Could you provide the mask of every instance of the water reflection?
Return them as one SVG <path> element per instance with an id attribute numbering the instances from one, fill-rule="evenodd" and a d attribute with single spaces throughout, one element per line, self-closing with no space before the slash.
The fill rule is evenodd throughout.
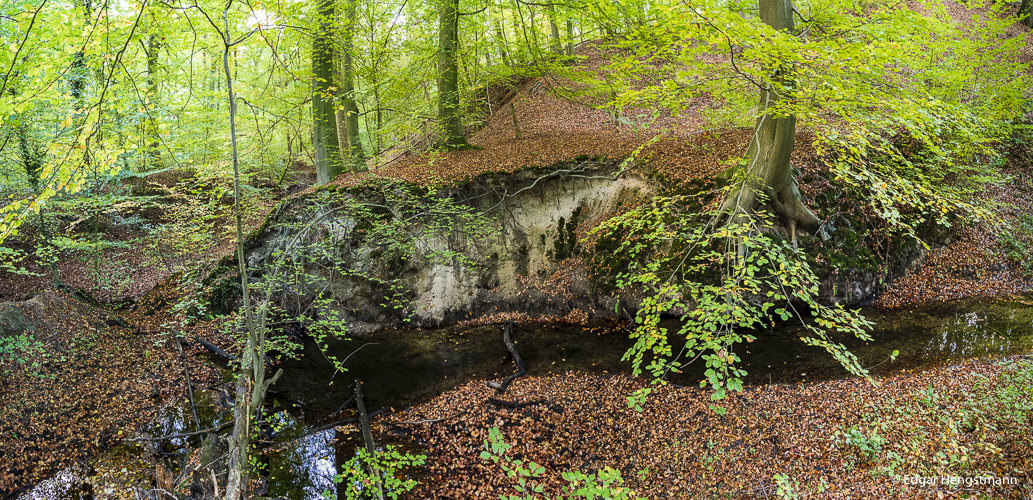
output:
<path id="1" fill-rule="evenodd" d="M 276 433 L 279 439 L 287 442 L 274 447 L 279 450 L 269 453 L 268 473 L 269 481 L 269 496 L 302 500 L 330 500 L 336 498 L 334 478 L 337 470 L 335 431 L 331 429 L 305 436 L 308 428 L 283 411 L 271 418 L 277 422 L 274 427 L 279 427 Z"/>
<path id="2" fill-rule="evenodd" d="M 883 374 L 904 369 L 917 369 L 968 358 L 1028 352 L 1033 351 L 1033 308 L 1020 304 L 1001 302 L 958 301 L 927 309 L 885 311 L 870 309 L 862 312 L 875 324 L 871 342 L 843 337 L 834 339 L 845 344 L 858 358 L 865 367 L 876 367 L 872 373 Z M 810 381 L 848 376 L 846 372 L 824 350 L 807 348 L 797 338 L 807 333 L 801 326 L 786 324 L 769 331 L 757 332 L 758 340 L 750 345 L 746 355 L 740 352 L 752 383 Z M 901 353 L 895 363 L 884 362 L 895 349 Z"/>
<path id="3" fill-rule="evenodd" d="M 958 313 L 944 322 L 939 335 L 926 343 L 925 350 L 926 355 L 943 355 L 950 358 L 960 358 L 994 354 L 1003 354 L 1029 346 L 1029 333 L 1033 326 L 1033 320 L 1022 317 L 1017 309 L 1009 309 L 998 319 L 988 311 Z"/>

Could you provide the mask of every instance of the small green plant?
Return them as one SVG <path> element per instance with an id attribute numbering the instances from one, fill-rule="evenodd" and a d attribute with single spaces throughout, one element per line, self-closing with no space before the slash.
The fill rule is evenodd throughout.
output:
<path id="1" fill-rule="evenodd" d="M 485 443 L 485 449 L 480 455 L 483 460 L 490 460 L 500 466 L 506 473 L 508 477 L 516 479 L 518 483 L 513 486 L 521 495 L 499 495 L 502 500 L 528 500 L 541 498 L 548 499 L 544 494 L 545 484 L 541 481 L 546 469 L 537 463 L 514 459 L 505 454 L 513 447 L 503 441 L 500 430 L 496 427 L 489 430 L 489 438 Z M 567 483 L 562 489 L 562 495 L 553 498 L 557 500 L 582 497 L 591 500 L 637 500 L 645 498 L 634 496 L 634 491 L 622 485 L 623 481 L 620 471 L 605 466 L 594 475 L 588 475 L 580 471 L 562 472 L 561 476 Z M 638 473 L 643 477 L 650 472 L 646 469 Z"/>
<path id="2" fill-rule="evenodd" d="M 644 403 L 645 405 L 649 394 L 654 390 L 650 388 L 642 388 L 633 392 L 632 395 L 627 397 L 628 405 L 628 409 L 633 409 L 637 412 L 642 412 Z"/>
<path id="3" fill-rule="evenodd" d="M 349 499 L 377 498 L 382 490 L 382 498 L 397 499 L 417 486 L 419 482 L 403 474 L 406 468 L 419 466 L 425 464 L 426 456 L 400 452 L 394 447 L 389 445 L 386 450 L 377 450 L 371 455 L 363 448 L 359 449 L 355 457 L 345 463 L 341 472 L 334 477 L 334 483 L 345 483 L 344 498 Z M 323 495 L 331 499 L 333 495 L 328 492 Z"/>
<path id="4" fill-rule="evenodd" d="M 901 473 L 931 476 L 961 476 L 973 472 L 996 470 L 1007 476 L 1009 470 L 1023 467 L 1002 451 L 1011 443 L 1024 442 L 1033 430 L 1033 363 L 1029 360 L 1005 360 L 999 373 L 989 376 L 974 372 L 970 374 L 974 380 L 969 389 L 960 394 L 934 391 L 932 387 L 918 392 L 916 404 L 909 398 L 902 400 L 891 398 L 871 402 L 873 412 L 862 416 L 860 423 L 838 432 L 844 454 L 858 462 L 873 466 L 872 473 L 891 476 Z"/>
<path id="5" fill-rule="evenodd" d="M 0 364 L 7 364 L 12 367 L 5 370 L 6 376 L 13 372 L 22 371 L 30 376 L 38 378 L 49 378 L 41 372 L 42 366 L 41 359 L 49 356 L 42 343 L 29 334 L 24 333 L 6 337 L 0 337 Z"/>
<path id="6" fill-rule="evenodd" d="M 1018 266 L 1022 273 L 1028 277 L 1033 276 L 1033 215 L 1028 215 L 1023 216 L 1009 228 L 998 235 L 999 242 L 1009 258 Z"/>
<path id="7" fill-rule="evenodd" d="M 785 474 L 774 474 L 773 479 L 776 485 L 776 493 L 780 498 L 788 500 L 793 500 L 801 498 L 796 490 L 790 477 Z"/>
<path id="8" fill-rule="evenodd" d="M 886 442 L 885 438 L 874 432 L 867 434 L 861 430 L 855 425 L 845 431 L 839 431 L 837 434 L 842 438 L 843 442 L 847 448 L 852 450 L 866 461 L 871 461 L 875 459 Z"/>
<path id="9" fill-rule="evenodd" d="M 939 399 L 939 395 L 934 391 L 931 384 L 930 384 L 926 390 L 920 392 L 919 400 L 924 406 L 929 407 L 934 406 Z"/>

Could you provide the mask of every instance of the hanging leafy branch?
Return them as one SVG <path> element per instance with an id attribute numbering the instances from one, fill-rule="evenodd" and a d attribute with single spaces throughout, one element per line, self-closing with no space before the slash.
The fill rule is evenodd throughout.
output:
<path id="1" fill-rule="evenodd" d="M 756 217 L 747 224 L 714 227 L 719 213 L 698 213 L 685 207 L 700 206 L 695 194 L 654 198 L 653 202 L 609 219 L 593 230 L 589 235 L 620 240 L 614 252 L 627 262 L 627 267 L 616 275 L 616 285 L 624 291 L 641 290 L 645 295 L 635 316 L 634 345 L 626 354 L 636 376 L 646 372 L 659 381 L 699 358 L 706 364 L 706 379 L 700 383 L 713 389 L 712 400 L 724 399 L 730 391 L 741 390 L 746 371 L 738 365 L 737 345 L 755 341 L 749 331 L 779 322 L 798 321 L 810 334 L 800 338 L 806 344 L 826 350 L 852 374 L 867 378 L 867 372 L 841 342 L 843 335 L 871 340 L 865 330 L 872 326 L 857 311 L 818 303 L 819 280 L 802 257 L 788 242 L 772 236 L 772 221 Z M 659 325 L 664 316 L 678 316 L 681 323 L 677 333 Z M 742 255 L 734 250 L 735 245 L 746 245 L 750 250 Z M 669 338 L 671 333 L 685 344 L 672 345 Z"/>

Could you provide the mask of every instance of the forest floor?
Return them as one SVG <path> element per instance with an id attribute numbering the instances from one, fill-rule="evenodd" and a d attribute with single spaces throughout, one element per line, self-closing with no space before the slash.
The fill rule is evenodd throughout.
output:
<path id="1" fill-rule="evenodd" d="M 626 396 L 647 383 L 621 374 L 605 377 L 575 373 L 518 379 L 506 398 L 522 401 L 548 400 L 519 410 L 501 409 L 484 403 L 492 393 L 476 381 L 426 403 L 374 421 L 380 435 L 392 442 L 422 450 L 430 456 L 420 498 L 494 498 L 513 489 L 496 465 L 478 458 L 490 427 L 501 427 L 512 454 L 547 466 L 546 489 L 556 493 L 559 471 L 612 467 L 622 471 L 627 486 L 651 498 L 774 498 L 774 474 L 783 474 L 804 496 L 827 498 L 945 498 L 980 492 L 990 497 L 1018 498 L 1031 496 L 1031 415 L 991 421 L 954 419 L 960 414 L 993 414 L 992 409 L 974 408 L 971 402 L 1005 398 L 993 388 L 1023 375 L 1030 361 L 1017 358 L 972 361 L 915 373 L 905 372 L 886 377 L 878 387 L 856 380 L 754 387 L 723 402 L 729 413 L 721 418 L 707 408 L 709 392 L 659 387 L 640 413 L 629 409 Z M 142 246 L 106 250 L 91 257 L 67 254 L 59 262 L 62 281 L 105 301 L 133 304 L 116 322 L 94 307 L 54 292 L 37 297 L 52 306 L 41 320 L 55 330 L 24 365 L 8 365 L 0 382 L 0 499 L 6 500 L 59 470 L 108 449 L 133 434 L 167 402 L 185 400 L 185 367 L 195 388 L 216 384 L 220 375 L 201 348 L 187 341 L 182 358 L 171 335 L 184 330 L 170 308 L 180 294 L 169 286 L 172 270 Z M 521 82 L 517 95 L 492 105 L 497 112 L 469 141 L 482 150 L 400 157 L 370 174 L 342 176 L 333 184 L 351 186 L 371 174 L 417 182 L 454 183 L 484 173 L 551 165 L 580 157 L 639 158 L 670 180 L 711 176 L 745 151 L 751 129 L 729 127 L 703 131 L 702 113 L 716 103 L 702 99 L 681 115 L 647 123 L 632 109 L 622 124 L 606 111 L 554 97 L 546 80 Z M 920 267 L 885 291 L 875 304 L 890 307 L 973 296 L 1008 296 L 1033 290 L 1002 239 L 1004 225 L 980 224 L 965 229 L 944 248 L 934 250 Z M 1016 222 L 1033 214 L 1033 156 L 1027 146 L 1017 145 L 1005 170 L 1014 183 L 987 187 L 983 195 L 999 202 L 1002 222 Z M 129 485 L 154 488 L 146 471 L 131 477 L 117 466 L 106 467 L 95 463 L 94 498 L 133 498 Z M 982 489 L 903 484 L 899 476 L 988 476 L 1017 478 L 1022 485 Z M 48 276 L 22 276 L 0 271 L 0 301 L 24 300 L 50 286 Z M 194 324 L 186 332 L 224 347 L 233 345 L 228 330 L 214 322 Z M 801 130 L 793 162 L 806 174 L 824 170 Z M 214 247 L 182 258 L 196 267 L 211 263 L 233 250 L 225 232 Z M 606 55 L 594 44 L 584 44 L 579 51 L 585 65 L 601 65 Z M 829 187 L 817 181 L 800 187 L 811 200 Z M 875 450 L 896 452 L 898 463 L 874 463 Z M 513 101 L 523 136 L 516 140 L 508 100 Z M 390 423 L 445 418 L 441 423 L 406 425 Z M 27 263 L 33 271 L 47 272 L 39 263 Z M 257 211 L 249 224 L 255 228 L 262 219 Z M 126 242 L 141 235 L 126 233 Z"/>
<path id="2" fill-rule="evenodd" d="M 595 472 L 606 467 L 621 471 L 625 487 L 646 498 L 777 498 L 775 475 L 783 475 L 801 498 L 967 498 L 1028 498 L 1033 492 L 1033 411 L 1012 417 L 1000 413 L 1011 397 L 1004 388 L 1033 383 L 1033 360 L 1028 357 L 973 361 L 917 372 L 904 371 L 876 380 L 877 385 L 858 379 L 791 385 L 752 386 L 717 403 L 728 411 L 722 416 L 709 409 L 711 392 L 696 388 L 657 387 L 640 411 L 629 408 L 628 395 L 650 384 L 623 374 L 605 375 L 570 373 L 521 378 L 514 382 L 504 399 L 520 402 L 544 401 L 517 410 L 487 404 L 488 397 L 499 397 L 481 381 L 470 382 L 429 402 L 377 420 L 375 427 L 392 443 L 428 454 L 426 479 L 415 498 L 494 498 L 512 492 L 516 482 L 497 464 L 480 458 L 491 428 L 500 428 L 505 442 L 514 446 L 507 455 L 546 467 L 538 483 L 555 496 L 566 483 L 560 476 L 565 471 Z M 915 478 L 972 477 L 1014 478 L 1013 485 L 907 484 Z M 392 424 L 438 419 L 443 421 L 418 424 Z M 1025 404 L 1033 403 L 1027 389 Z"/>

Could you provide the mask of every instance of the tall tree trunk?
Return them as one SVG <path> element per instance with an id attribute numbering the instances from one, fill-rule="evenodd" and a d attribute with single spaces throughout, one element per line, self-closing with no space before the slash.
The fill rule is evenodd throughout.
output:
<path id="1" fill-rule="evenodd" d="M 379 82 L 378 79 L 373 82 L 373 90 L 376 109 L 375 121 L 376 125 L 376 143 L 374 154 L 379 156 L 383 151 L 383 111 L 381 105 L 381 101 L 379 89 Z M 371 140 L 371 146 L 373 143 Z"/>
<path id="2" fill-rule="evenodd" d="M 148 142 L 147 151 L 149 167 L 160 167 L 160 157 L 159 146 L 160 140 L 156 110 L 159 95 L 157 74 L 158 70 L 159 53 L 161 46 L 160 36 L 156 33 L 151 33 L 148 38 L 146 55 L 147 59 L 147 108 L 148 112 L 147 127 Z"/>
<path id="3" fill-rule="evenodd" d="M 240 182 L 235 123 L 235 99 L 229 62 L 230 45 L 225 45 L 223 55 L 223 69 L 226 82 L 231 144 L 231 157 L 234 174 L 234 197 L 237 244 L 236 252 L 242 292 L 242 307 L 248 332 L 248 343 L 241 356 L 241 366 L 237 376 L 236 395 L 234 409 L 234 429 L 229 442 L 227 467 L 228 473 L 225 500 L 239 500 L 246 491 L 248 482 L 247 471 L 251 432 L 251 413 L 253 409 L 249 404 L 249 393 L 260 380 L 255 374 L 257 365 L 264 376 L 264 361 L 261 357 L 255 358 L 257 344 L 255 323 L 250 302 L 247 274 L 247 263 L 244 255 L 241 203 L 242 193 Z"/>
<path id="4" fill-rule="evenodd" d="M 575 42 L 573 22 L 571 18 L 567 18 L 566 23 L 567 40 L 566 53 L 567 56 L 573 56 L 575 49 Z"/>
<path id="5" fill-rule="evenodd" d="M 345 169 L 341 159 L 334 106 L 333 59 L 333 47 L 332 28 L 334 20 L 334 0 L 317 0 L 318 30 L 313 40 L 312 62 L 313 70 L 313 140 L 317 177 L 317 184 L 325 184 L 335 179 Z"/>
<path id="6" fill-rule="evenodd" d="M 464 149 L 470 147 L 463 133 L 459 94 L 458 47 L 459 23 L 459 0 L 442 0 L 440 11 L 438 77 L 438 98 L 439 104 L 438 117 L 441 134 L 440 146 L 447 150 Z"/>
<path id="7" fill-rule="evenodd" d="M 1025 25 L 1026 27 L 1033 28 L 1033 0 L 1022 0 L 1018 13 L 1018 16 L 1021 24 Z"/>
<path id="8" fill-rule="evenodd" d="M 70 90 L 70 94 L 74 100 L 77 107 L 80 108 L 84 107 L 85 91 L 88 73 L 86 62 L 85 53 L 81 50 L 75 53 L 68 79 Z M 91 0 L 83 0 L 81 4 L 84 10 L 84 14 L 87 25 L 92 21 L 92 4 Z"/>
<path id="9" fill-rule="evenodd" d="M 760 106 L 766 111 L 758 118 L 754 135 L 747 152 L 747 163 L 746 176 L 737 187 L 730 191 L 722 207 L 727 214 L 729 223 L 743 223 L 753 212 L 759 192 L 766 195 L 766 203 L 786 226 L 795 245 L 796 229 L 800 227 L 812 232 L 817 230 L 821 222 L 802 202 L 800 193 L 792 173 L 790 158 L 794 147 L 796 118 L 771 112 L 782 101 L 793 97 L 779 91 L 790 87 L 791 77 L 780 68 L 772 68 L 774 79 L 780 88 L 770 85 L 760 89 Z M 777 30 L 791 30 L 793 25 L 791 0 L 760 0 L 760 14 L 762 21 Z"/>
<path id="10" fill-rule="evenodd" d="M 550 4 L 547 8 L 547 15 L 550 26 L 551 34 L 551 49 L 554 54 L 559 55 L 563 55 L 563 50 L 560 35 L 559 27 L 555 19 L 555 10 L 554 6 Z"/>
<path id="11" fill-rule="evenodd" d="M 504 16 L 503 19 L 496 22 L 495 24 L 497 35 L 497 39 L 500 40 L 500 57 L 504 66 L 510 66 L 508 43 L 504 28 Z"/>
<path id="12" fill-rule="evenodd" d="M 25 118 L 16 114 L 15 127 L 19 147 L 18 153 L 32 190 L 38 196 L 44 187 L 40 176 L 44 167 L 46 150 L 32 137 Z M 58 259 L 58 251 L 52 239 L 46 223 L 45 208 L 41 205 L 38 212 L 39 230 L 41 245 L 46 248 L 46 258 L 49 262 L 52 274 L 52 281 L 56 290 L 60 290 L 64 287 L 60 277 L 60 271 L 57 265 Z M 16 96 L 16 89 L 11 87 L 11 96 Z"/>
<path id="13" fill-rule="evenodd" d="M 349 158 L 348 165 L 351 170 L 357 172 L 367 171 L 366 158 L 360 135 L 359 122 L 359 113 L 354 94 L 354 67 L 352 58 L 354 29 L 356 24 L 356 12 L 357 0 L 346 0 L 342 55 L 342 80 L 341 89 L 342 103 Z"/>

